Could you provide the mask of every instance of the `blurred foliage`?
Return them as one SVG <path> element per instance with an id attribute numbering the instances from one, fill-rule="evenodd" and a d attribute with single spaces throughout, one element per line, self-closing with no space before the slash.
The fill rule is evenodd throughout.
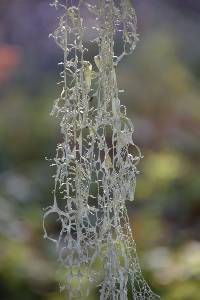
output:
<path id="1" fill-rule="evenodd" d="M 138 176 L 135 202 L 128 204 L 131 222 L 134 231 L 143 272 L 151 287 L 166 300 L 199 300 L 200 262 L 200 199 L 199 155 L 200 147 L 200 90 L 199 86 L 200 70 L 200 26 L 199 22 L 200 6 L 196 1 L 135 0 L 135 6 L 137 11 L 141 40 L 133 56 L 124 60 L 118 72 L 119 86 L 127 91 L 122 95 L 122 102 L 126 105 L 135 125 L 135 140 L 142 150 L 144 157 L 139 167 L 142 173 Z M 0 299 L 5 300 L 53 300 L 66 299 L 65 293 L 59 294 L 58 280 L 61 276 L 54 247 L 43 240 L 42 223 L 43 210 L 52 200 L 51 190 L 53 185 L 52 176 L 55 170 L 50 169 L 44 158 L 54 156 L 56 143 L 61 139 L 56 121 L 49 116 L 54 98 L 58 95 L 59 91 L 55 83 L 58 79 L 57 74 L 59 70 L 56 64 L 61 58 L 59 50 L 48 38 L 48 33 L 52 30 L 55 20 L 54 12 L 49 8 L 47 1 L 37 0 L 32 1 L 20 0 L 7 1 L 1 0 L 0 5 L 0 37 L 3 42 L 0 46 L 0 230 Z M 89 300 L 98 299 L 98 289 L 93 287 Z"/>

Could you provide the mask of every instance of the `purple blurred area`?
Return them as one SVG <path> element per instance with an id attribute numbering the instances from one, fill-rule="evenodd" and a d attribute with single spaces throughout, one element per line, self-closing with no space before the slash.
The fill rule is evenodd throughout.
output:
<path id="1" fill-rule="evenodd" d="M 130 218 L 138 248 L 138 252 L 145 277 L 154 290 L 166 300 L 199 300 L 200 260 L 200 179 L 199 173 L 200 159 L 200 38 L 200 1 L 190 0 L 133 0 L 138 19 L 138 30 L 140 41 L 133 55 L 124 59 L 120 64 L 117 75 L 120 89 L 125 89 L 120 101 L 127 106 L 128 116 L 132 119 L 135 126 L 135 140 L 145 157 L 138 167 L 142 173 L 138 176 L 135 201 L 127 204 L 130 214 Z M 43 208 L 52 202 L 53 171 L 44 158 L 54 156 L 56 144 L 61 140 L 58 121 L 49 116 L 54 100 L 60 92 L 60 87 L 55 84 L 59 79 L 60 69 L 57 64 L 62 60 L 62 53 L 48 36 L 56 26 L 56 13 L 47 0 L 0 0 L 0 250 L 0 300 L 53 300 L 66 299 L 65 294 L 59 294 L 58 281 L 62 274 L 57 273 L 58 265 L 55 250 L 52 245 L 43 240 L 42 223 Z M 89 300 L 98 299 L 98 289 L 93 287 Z M 49 222 L 49 228 L 56 232 L 56 228 Z M 90 50 L 88 59 L 94 54 Z"/>

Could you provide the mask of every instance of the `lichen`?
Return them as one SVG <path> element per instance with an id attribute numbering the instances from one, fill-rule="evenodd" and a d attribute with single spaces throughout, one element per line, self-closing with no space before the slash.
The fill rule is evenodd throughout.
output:
<path id="1" fill-rule="evenodd" d="M 57 145 L 56 156 L 52 163 L 56 168 L 53 204 L 45 211 L 43 224 L 45 237 L 55 243 L 61 264 L 65 268 L 66 280 L 63 287 L 67 289 L 68 297 L 78 299 L 83 292 L 83 286 L 88 286 L 92 283 L 100 284 L 100 299 L 118 299 L 123 300 L 128 299 L 128 284 L 131 291 L 132 299 L 160 299 L 151 290 L 142 275 L 130 226 L 125 202 L 134 200 L 134 193 L 136 184 L 137 164 L 141 158 L 140 150 L 133 141 L 133 134 L 134 130 L 131 120 L 127 117 L 126 108 L 120 104 L 119 93 L 116 74 L 116 67 L 123 57 L 130 54 L 134 51 L 138 38 L 136 31 L 136 19 L 135 12 L 129 0 L 106 0 L 88 1 L 84 0 L 68 1 L 55 0 L 51 5 L 60 11 L 59 23 L 57 28 L 51 35 L 64 54 L 63 67 L 60 83 L 63 87 L 60 96 L 56 99 L 53 107 L 52 114 L 59 118 L 63 141 Z M 60 232 L 57 238 L 51 236 L 45 227 L 46 219 L 53 214 L 56 215 L 60 224 Z M 97 49 L 93 59 L 89 62 L 87 57 L 88 46 Z M 92 40 L 86 42 L 86 35 L 88 30 L 92 31 Z M 136 150 L 134 155 L 129 153 L 130 146 Z"/>

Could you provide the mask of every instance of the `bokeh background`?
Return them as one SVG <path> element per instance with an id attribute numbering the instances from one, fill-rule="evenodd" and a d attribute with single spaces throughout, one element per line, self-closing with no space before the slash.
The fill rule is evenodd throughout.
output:
<path id="1" fill-rule="evenodd" d="M 119 68 L 118 73 L 119 86 L 126 90 L 121 99 L 123 104 L 127 105 L 129 117 L 133 120 L 135 127 L 135 141 L 140 147 L 144 156 L 139 168 L 141 172 L 138 177 L 135 202 L 128 205 L 131 223 L 134 230 L 141 265 L 145 277 L 154 290 L 166 300 L 200 300 L 200 178 L 199 174 L 200 152 L 200 12 L 200 1 L 190 0 L 134 0 L 138 18 L 138 30 L 140 41 L 133 55 L 124 59 Z M 0 7 L 0 300 L 57 300 L 66 299 L 65 294 L 59 294 L 56 253 L 50 242 L 43 240 L 42 221 L 43 209 L 52 202 L 53 172 L 44 156 L 53 157 L 55 153 L 55 147 L 60 138 L 57 122 L 49 115 L 54 100 L 60 92 L 57 82 L 59 69 L 57 63 L 62 59 L 62 54 L 48 35 L 55 26 L 55 12 L 49 5 L 48 0 L 0 0 Z M 89 299 L 98 299 L 98 293 L 96 289 Z"/>

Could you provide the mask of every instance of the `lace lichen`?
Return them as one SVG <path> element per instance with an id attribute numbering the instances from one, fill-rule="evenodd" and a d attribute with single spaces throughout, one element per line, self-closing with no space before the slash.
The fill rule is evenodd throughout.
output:
<path id="1" fill-rule="evenodd" d="M 152 292 L 142 275 L 137 256 L 135 243 L 132 236 L 127 211 L 125 204 L 126 200 L 133 201 L 137 170 L 136 166 L 141 157 L 140 151 L 133 141 L 133 126 L 126 113 L 126 108 L 120 104 L 119 93 L 116 76 L 116 67 L 123 57 L 132 53 L 138 39 L 136 31 L 136 19 L 135 12 L 129 0 L 79 0 L 69 1 L 56 0 L 51 5 L 55 7 L 60 14 L 58 27 L 51 35 L 64 53 L 63 68 L 61 75 L 62 92 L 59 98 L 55 100 L 52 113 L 60 119 L 60 124 L 63 141 L 57 145 L 57 152 L 52 164 L 56 166 L 54 194 L 54 200 L 52 205 L 48 207 L 44 215 L 44 225 L 45 238 L 49 239 L 55 243 L 59 254 L 60 263 L 65 267 L 66 281 L 63 287 L 67 289 L 69 298 L 79 299 L 85 286 L 89 287 L 93 283 L 100 283 L 100 299 L 118 299 L 123 300 L 128 299 L 128 288 L 134 300 L 160 298 Z M 53 238 L 46 228 L 46 219 L 53 214 L 57 216 L 61 225 L 58 238 Z M 87 60 L 88 43 L 97 50 L 91 62 Z M 85 37 L 87 30 L 92 31 L 92 41 L 87 43 Z M 131 146 L 135 149 L 137 154 L 133 155 L 128 152 Z M 121 45 L 121 53 L 115 54 L 120 51 Z"/>

